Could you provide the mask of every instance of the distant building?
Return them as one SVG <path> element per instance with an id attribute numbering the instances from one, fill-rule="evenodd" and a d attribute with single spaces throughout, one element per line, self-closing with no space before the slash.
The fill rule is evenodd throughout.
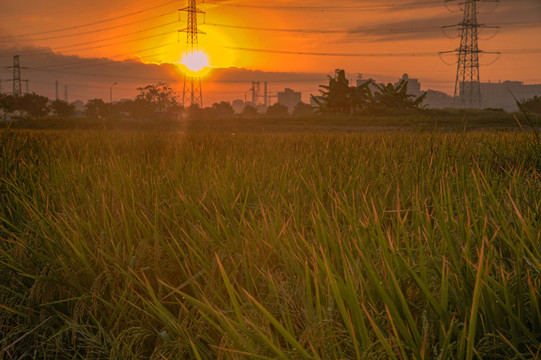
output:
<path id="1" fill-rule="evenodd" d="M 482 108 L 501 108 L 507 111 L 514 111 L 518 110 L 514 96 L 518 101 L 531 98 L 535 96 L 541 96 L 541 84 L 536 84 L 526 85 L 522 82 L 516 81 L 505 81 L 496 83 L 489 82 L 480 84 Z"/>
<path id="2" fill-rule="evenodd" d="M 454 108 L 454 98 L 446 93 L 430 89 L 426 91 L 427 95 L 422 104 L 427 107 L 432 109 L 437 108 Z"/>
<path id="3" fill-rule="evenodd" d="M 439 108 L 454 108 L 454 98 L 448 94 L 444 92 L 439 91 L 430 89 L 426 90 L 422 90 L 420 81 L 415 78 L 410 78 L 406 72 L 399 81 L 394 84 L 395 86 L 398 85 L 401 80 L 407 81 L 408 83 L 407 94 L 417 97 L 422 96 L 426 91 L 426 96 L 422 104 L 423 107 L 432 108 L 432 109 Z"/>
<path id="4" fill-rule="evenodd" d="M 82 100 L 77 100 L 71 103 L 75 108 L 75 112 L 74 116 L 77 118 L 84 118 L 85 106 L 85 105 Z"/>
<path id="5" fill-rule="evenodd" d="M 302 100 L 302 96 L 301 92 L 296 92 L 289 88 L 285 88 L 284 92 L 278 92 L 278 103 L 287 107 L 290 113 L 294 110 L 295 106 Z"/>
<path id="6" fill-rule="evenodd" d="M 246 105 L 244 101 L 240 99 L 237 99 L 232 102 L 232 106 L 236 114 L 237 113 L 242 113 L 242 112 L 244 109 L 245 105 Z"/>
<path id="7" fill-rule="evenodd" d="M 72 101 L 71 105 L 75 106 L 75 111 L 77 111 L 84 112 L 85 108 L 85 104 L 81 100 L 77 100 L 73 102 Z"/>
<path id="8" fill-rule="evenodd" d="M 378 90 L 375 84 L 376 84 L 376 81 L 372 78 L 363 78 L 363 76 L 362 74 L 358 74 L 356 85 L 358 87 L 362 85 L 367 82 L 370 82 L 369 88 L 372 93 L 373 93 Z"/>
<path id="9" fill-rule="evenodd" d="M 407 88 L 408 86 L 407 92 L 409 95 L 420 96 L 422 93 L 421 88 L 421 84 L 418 79 L 413 78 L 409 78 L 409 74 L 404 74 L 401 80 L 407 81 Z M 395 86 L 399 84 L 400 81 L 396 83 L 395 82 Z"/>

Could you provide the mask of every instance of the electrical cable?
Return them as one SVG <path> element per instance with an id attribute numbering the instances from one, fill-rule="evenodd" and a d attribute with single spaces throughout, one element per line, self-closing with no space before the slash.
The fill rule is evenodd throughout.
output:
<path id="1" fill-rule="evenodd" d="M 173 32 L 169 31 L 158 34 L 126 40 L 119 42 L 95 46 L 78 48 L 80 46 L 92 43 L 97 43 L 110 40 L 114 38 L 119 38 L 119 36 L 112 37 L 105 40 L 96 41 L 66 46 L 59 47 L 54 49 L 50 49 L 37 51 L 18 51 L 17 54 L 20 55 L 30 55 L 49 54 L 54 53 L 58 50 L 81 51 L 93 50 L 108 47 L 125 44 L 126 43 L 140 41 L 163 36 L 173 34 Z M 11 57 L 11 55 L 1 55 L 0 57 Z"/>
<path id="2" fill-rule="evenodd" d="M 98 33 L 100 32 L 117 29 L 152 20 L 171 15 L 171 13 L 165 13 L 163 14 L 131 22 L 113 26 L 92 30 L 85 31 L 72 34 L 62 35 L 40 38 L 26 38 L 23 40 L 30 41 L 39 41 L 59 39 L 78 36 Z M 0 37 L 0 42 L 12 41 L 12 39 L 1 39 Z"/>
<path id="3" fill-rule="evenodd" d="M 229 3 L 212 1 L 205 1 L 202 5 L 207 4 L 212 5 L 216 5 L 224 7 L 244 8 L 255 9 L 266 9 L 290 11 L 329 12 L 340 12 L 356 10 L 376 10 L 406 8 L 432 7 L 441 5 L 431 1 L 401 4 L 373 5 L 357 5 L 335 6 L 305 6 L 283 5 L 264 5 L 242 4 Z"/>
<path id="4" fill-rule="evenodd" d="M 324 30 L 314 29 L 302 29 L 282 28 L 258 27 L 239 25 L 212 23 L 205 23 L 199 26 L 208 26 L 217 27 L 259 31 L 276 32 L 306 33 L 325 34 L 335 33 L 340 34 L 349 34 L 356 30 L 355 28 L 349 29 Z M 391 33 L 406 33 L 425 32 L 429 30 L 440 30 L 441 26 L 425 26 L 427 27 L 422 27 L 403 29 L 395 28 L 383 29 Z M 537 21 L 535 22 L 512 22 L 499 24 L 504 27 L 530 25 L 533 27 L 541 26 L 541 21 Z M 381 29 L 378 29 L 378 34 L 381 33 Z M 365 31 L 369 33 L 369 30 Z"/>
<path id="5" fill-rule="evenodd" d="M 320 52 L 313 52 L 291 51 L 282 50 L 262 49 L 238 47 L 220 46 L 224 48 L 242 51 L 279 54 L 292 55 L 315 56 L 342 57 L 418 57 L 437 56 L 446 52 L 400 52 L 392 53 L 394 52 L 384 53 L 342 53 Z M 541 53 L 541 49 L 512 49 L 500 51 L 497 53 L 508 54 Z M 480 53 L 489 53 L 492 51 L 480 51 Z"/>
<path id="6" fill-rule="evenodd" d="M 39 35 L 43 35 L 57 32 L 61 32 L 79 29 L 80 28 L 96 25 L 113 21 L 137 15 L 163 7 L 173 4 L 178 4 L 178 0 L 170 1 L 165 3 L 148 8 L 130 13 L 101 20 L 69 27 L 60 28 L 46 31 L 42 32 L 38 32 L 22 34 L 10 35 L 6 35 L 0 36 L 0 38 L 10 38 L 30 36 Z"/>

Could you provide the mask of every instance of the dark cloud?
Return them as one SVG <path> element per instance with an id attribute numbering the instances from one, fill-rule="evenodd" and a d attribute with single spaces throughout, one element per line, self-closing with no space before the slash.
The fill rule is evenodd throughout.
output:
<path id="1" fill-rule="evenodd" d="M 382 22 L 365 26 L 350 28 L 347 35 L 343 38 L 341 42 L 364 40 L 381 41 L 415 40 L 434 39 L 441 38 L 445 35 L 458 35 L 456 29 L 449 29 L 442 31 L 442 26 L 458 24 L 462 21 L 459 5 L 451 4 L 449 9 L 457 12 L 447 12 L 436 14 L 432 12 L 427 12 L 423 15 L 413 18 L 409 16 L 402 16 L 408 20 L 386 22 Z M 500 26 L 507 31 L 514 28 L 535 27 L 541 25 L 541 0 L 520 0 L 512 3 L 504 2 L 497 4 L 491 3 L 480 6 L 479 20 L 481 24 Z M 393 10 L 404 12 L 402 8 L 397 7 Z M 408 0 L 395 3 L 408 4 Z M 438 2 L 441 8 L 442 3 Z"/>
<path id="2" fill-rule="evenodd" d="M 53 98 L 55 94 L 55 81 L 60 83 L 60 94 L 63 98 L 63 86 L 69 86 L 69 100 L 99 98 L 108 99 L 110 85 L 118 83 L 115 87 L 115 98 L 131 98 L 136 95 L 138 87 L 161 81 L 174 85 L 179 89 L 184 77 L 175 64 L 145 64 L 135 59 L 120 61 L 116 61 L 105 58 L 81 58 L 77 56 L 67 56 L 54 53 L 51 49 L 45 48 L 23 47 L 25 48 L 0 49 L 0 79 L 4 80 L 2 84 L 4 91 L 10 91 L 11 82 L 7 82 L 12 76 L 11 70 L 7 68 L 13 64 L 13 55 L 19 55 L 22 68 L 22 79 L 29 79 L 29 90 Z M 207 100 L 213 102 L 225 99 L 230 100 L 234 98 L 243 97 L 245 90 L 249 88 L 252 81 L 268 81 L 276 92 L 287 86 L 297 87 L 304 90 L 315 89 L 326 80 L 326 73 L 299 73 L 269 72 L 239 68 L 215 68 L 206 81 L 209 92 L 205 93 Z"/>

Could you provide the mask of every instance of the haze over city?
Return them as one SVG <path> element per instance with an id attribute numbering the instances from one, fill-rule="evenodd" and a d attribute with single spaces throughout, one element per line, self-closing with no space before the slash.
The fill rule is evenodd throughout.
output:
<path id="1" fill-rule="evenodd" d="M 459 45 L 456 29 L 442 31 L 441 27 L 459 23 L 462 19 L 459 5 L 454 2 L 397 0 L 391 1 L 337 1 L 330 4 L 326 1 L 270 1 L 263 4 L 240 0 L 236 1 L 208 1 L 197 4 L 206 14 L 199 15 L 199 49 L 208 56 L 209 70 L 203 73 L 204 105 L 223 100 L 243 99 L 253 80 L 269 82 L 269 91 L 275 93 L 288 87 L 301 92 L 305 103 L 337 68 L 346 69 L 349 79 L 354 80 L 359 73 L 382 82 L 395 81 L 405 73 L 420 80 L 423 90 L 434 89 L 453 95 L 456 71 L 456 54 L 438 55 L 440 51 L 455 50 Z M 29 90 L 53 98 L 55 94 L 55 81 L 69 88 L 69 100 L 99 98 L 108 99 L 111 85 L 117 83 L 114 89 L 114 99 L 131 98 L 137 93 L 136 88 L 159 80 L 167 82 L 178 91 L 182 89 L 184 65 L 179 64 L 186 50 L 186 34 L 178 31 L 186 28 L 186 14 L 177 12 L 186 4 L 178 1 L 157 2 L 88 0 L 43 2 L 38 0 L 18 1 L 7 0 L 2 3 L 3 22 L 0 26 L 0 50 L 1 80 L 11 79 L 12 55 L 20 55 L 23 79 L 29 79 Z M 528 84 L 541 83 L 539 65 L 541 58 L 541 3 L 536 0 L 503 0 L 498 4 L 486 3 L 479 6 L 479 23 L 501 27 L 481 30 L 479 43 L 480 49 L 501 54 L 484 54 L 481 60 L 481 82 L 513 80 Z M 10 83 L 2 82 L 4 91 L 9 90 Z"/>

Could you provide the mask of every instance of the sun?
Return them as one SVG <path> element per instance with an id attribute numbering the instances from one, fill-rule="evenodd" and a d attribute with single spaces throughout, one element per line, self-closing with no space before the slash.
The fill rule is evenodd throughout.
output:
<path id="1" fill-rule="evenodd" d="M 180 63 L 185 65 L 191 72 L 197 73 L 204 69 L 205 67 L 209 67 L 208 58 L 203 52 L 197 51 L 192 53 L 187 53 L 183 58 Z"/>

